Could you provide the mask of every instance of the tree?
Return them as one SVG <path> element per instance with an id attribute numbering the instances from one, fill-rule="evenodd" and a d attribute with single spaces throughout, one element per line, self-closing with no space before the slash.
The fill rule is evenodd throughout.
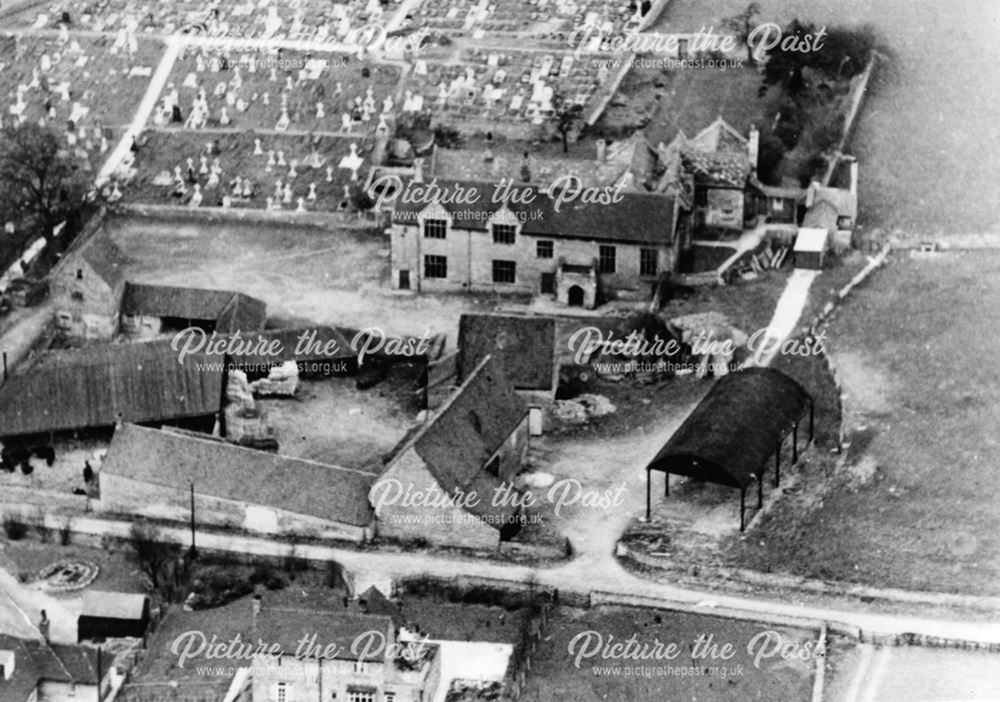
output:
<path id="1" fill-rule="evenodd" d="M 582 115 L 582 107 L 574 101 L 568 99 L 560 93 L 556 93 L 552 98 L 553 114 L 556 129 L 559 133 L 561 137 L 564 153 L 568 153 L 568 135 L 573 129 L 577 121 Z"/>
<path id="2" fill-rule="evenodd" d="M 749 38 L 755 26 L 755 21 L 761 12 L 758 2 L 752 2 L 741 12 L 728 18 L 723 21 L 723 26 L 735 32 L 739 41 L 745 45 L 747 54 L 747 60 L 751 66 L 756 65 L 756 61 L 754 57 L 753 50 L 749 42 Z"/>
<path id="3" fill-rule="evenodd" d="M 180 545 L 166 538 L 156 526 L 144 521 L 137 521 L 132 524 L 129 536 L 130 556 L 143 573 L 149 577 L 155 590 L 162 592 L 166 586 L 170 586 L 170 575 L 181 555 L 182 549 Z"/>
<path id="4" fill-rule="evenodd" d="M 91 183 L 80 163 L 55 131 L 32 122 L 26 122 L 20 125 L 9 125 L 4 128 L 0 140 L 0 204 L 6 217 L 19 220 L 28 225 L 35 227 L 48 244 L 52 243 L 56 227 L 65 221 L 71 231 L 77 228 L 91 188 Z"/>

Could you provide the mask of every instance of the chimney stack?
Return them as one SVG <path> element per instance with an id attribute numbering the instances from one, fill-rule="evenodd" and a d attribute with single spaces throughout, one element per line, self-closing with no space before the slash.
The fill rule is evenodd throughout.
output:
<path id="1" fill-rule="evenodd" d="M 758 166 L 759 147 L 760 135 L 759 130 L 753 125 L 751 125 L 749 133 L 748 148 L 748 157 L 752 174 L 756 175 Z"/>
<path id="2" fill-rule="evenodd" d="M 859 165 L 856 159 L 851 161 L 850 168 L 850 193 L 856 196 L 857 194 L 858 183 Z"/>
<path id="3" fill-rule="evenodd" d="M 413 182 L 418 183 L 423 183 L 423 158 L 418 157 L 414 159 L 414 169 Z"/>

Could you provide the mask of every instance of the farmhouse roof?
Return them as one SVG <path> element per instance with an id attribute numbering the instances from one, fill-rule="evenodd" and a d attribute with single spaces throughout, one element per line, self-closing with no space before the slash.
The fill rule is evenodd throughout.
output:
<path id="1" fill-rule="evenodd" d="M 88 590 L 84 593 L 82 605 L 81 616 L 116 619 L 142 620 L 146 609 L 148 601 L 147 595 L 117 592 L 95 591 Z"/>
<path id="2" fill-rule="evenodd" d="M 81 646 L 53 644 L 38 640 L 28 640 L 0 634 L 0 650 L 13 652 L 15 659 L 13 676 L 6 680 L 0 677 L 0 699 L 12 702 L 26 702 L 32 698 L 38 686 L 43 681 L 96 685 L 98 681 L 96 660 L 97 654 L 96 650 Z"/>
<path id="3" fill-rule="evenodd" d="M 129 282 L 126 287 L 121 309 L 122 314 L 139 314 L 160 317 L 169 317 L 193 320 L 208 320 L 216 322 L 216 330 L 221 333 L 242 329 L 257 330 L 262 328 L 266 317 L 266 306 L 264 302 L 244 294 L 231 291 L 144 284 Z"/>
<path id="4" fill-rule="evenodd" d="M 193 482 L 195 493 L 279 509 L 292 513 L 360 526 L 367 526 L 373 518 L 367 495 L 376 477 L 374 473 L 278 455 L 186 433 L 145 428 L 132 424 L 125 424 L 116 431 L 102 468 L 103 473 L 170 488 L 188 490 Z"/>
<path id="5" fill-rule="evenodd" d="M 773 454 L 778 443 L 802 415 L 812 398 L 795 380 L 771 368 L 753 367 L 725 376 L 717 382 L 647 467 L 647 471 L 654 470 L 693 477 L 700 480 L 743 488 L 758 479 L 768 458 Z"/>
<path id="6" fill-rule="evenodd" d="M 210 415 L 220 410 L 222 394 L 222 371 L 207 364 L 208 356 L 193 353 L 181 363 L 169 340 L 140 343 L 112 344 L 44 353 L 26 372 L 12 377 L 0 387 L 0 436 L 6 436 L 114 425 L 117 421 L 146 422 Z"/>
<path id="7" fill-rule="evenodd" d="M 257 630 L 261 639 L 270 645 L 277 644 L 283 655 L 302 657 L 322 657 L 346 660 L 358 660 L 365 643 L 374 632 L 382 632 L 387 638 L 394 629 L 391 618 L 387 616 L 352 613 L 335 613 L 311 609 L 271 608 L 265 603 L 258 617 Z M 371 640 L 376 656 L 367 660 L 385 661 L 390 648 L 387 644 L 392 641 Z M 298 650 L 303 638 L 311 642 L 308 649 Z"/>
<path id="8" fill-rule="evenodd" d="M 123 251 L 112 240 L 106 233 L 101 232 L 85 245 L 80 255 L 83 259 L 109 287 L 115 288 L 124 282 L 128 260 Z"/>
<path id="9" fill-rule="evenodd" d="M 553 390 L 556 383 L 556 319 L 549 317 L 535 317 L 488 314 L 462 314 L 460 321 L 459 334 L 458 377 L 460 381 L 472 373 L 486 356 L 492 355 L 501 362 L 507 377 L 516 389 L 537 390 Z"/>
<path id="10" fill-rule="evenodd" d="M 485 472 L 485 465 L 525 418 L 528 409 L 502 371 L 501 365 L 490 356 L 485 356 L 446 403 L 413 439 L 413 447 L 423 460 L 443 491 L 450 494 L 475 492 L 480 499 L 469 509 L 476 515 L 489 518 L 489 524 L 499 529 L 504 518 L 512 518 L 517 510 L 511 505 L 494 506 L 489 498 L 500 484 L 499 480 Z"/>
<path id="11" fill-rule="evenodd" d="M 838 219 L 839 215 L 835 206 L 827 200 L 819 200 L 807 210 L 803 218 L 802 226 L 806 228 L 819 229 L 824 229 L 828 231 L 832 231 L 838 229 Z"/>
<path id="12" fill-rule="evenodd" d="M 582 195 L 561 203 L 556 211 L 556 199 L 550 197 L 549 188 L 523 183 L 512 186 L 517 192 L 517 198 L 532 199 L 529 204 L 504 200 L 496 182 L 433 179 L 433 183 L 447 195 L 440 202 L 451 218 L 453 227 L 466 230 L 486 231 L 490 225 L 490 216 L 506 207 L 519 219 L 524 234 L 557 238 L 594 239 L 626 243 L 667 244 L 674 240 L 674 200 L 669 195 L 621 191 L 617 196 L 620 201 L 603 204 L 596 202 L 584 203 Z M 431 205 L 422 197 L 400 195 L 393 212 L 394 222 L 412 225 L 417 222 L 417 216 Z M 498 193 L 501 202 L 494 202 L 494 192 Z"/>

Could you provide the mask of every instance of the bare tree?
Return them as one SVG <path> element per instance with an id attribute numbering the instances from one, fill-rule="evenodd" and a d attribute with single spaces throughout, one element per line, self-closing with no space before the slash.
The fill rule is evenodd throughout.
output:
<path id="1" fill-rule="evenodd" d="M 753 49 L 749 43 L 749 38 L 755 26 L 755 21 L 761 12 L 758 2 L 751 2 L 744 10 L 739 13 L 724 20 L 722 25 L 736 33 L 738 40 L 744 44 L 746 48 L 748 62 L 752 65 L 756 65 Z"/>
<path id="2" fill-rule="evenodd" d="M 137 521 L 132 524 L 129 536 L 130 556 L 143 573 L 149 577 L 155 590 L 162 592 L 166 586 L 171 586 L 170 576 L 182 553 L 181 545 L 169 539 L 154 525 L 144 521 Z"/>
<path id="3" fill-rule="evenodd" d="M 31 122 L 26 122 L 20 125 L 7 125 L 0 136 L 0 206 L 6 217 L 19 220 L 38 229 L 39 234 L 51 245 L 57 226 L 65 221 L 72 230 L 77 227 L 92 186 L 83 166 L 65 144 L 58 132 Z"/>
<path id="4" fill-rule="evenodd" d="M 580 118 L 583 111 L 582 107 L 574 101 L 570 100 L 560 93 L 556 93 L 552 99 L 554 125 L 561 136 L 564 153 L 568 153 L 568 136 Z"/>

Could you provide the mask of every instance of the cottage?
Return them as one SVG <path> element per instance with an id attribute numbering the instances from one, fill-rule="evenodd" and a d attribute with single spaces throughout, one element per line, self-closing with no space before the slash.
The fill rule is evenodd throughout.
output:
<path id="1" fill-rule="evenodd" d="M 26 640 L 0 634 L 0 700 L 7 702 L 63 702 L 70 699 L 76 702 L 97 702 L 106 698 L 112 686 L 114 671 L 108 659 L 102 657 L 98 650 L 84 646 L 55 644 L 36 640 Z"/>
<path id="2" fill-rule="evenodd" d="M 676 203 L 673 198 L 657 194 L 618 192 L 607 203 L 587 202 L 581 197 L 560 203 L 547 190 L 531 184 L 517 184 L 517 198 L 495 200 L 496 184 L 479 181 L 436 181 L 432 184 L 438 193 L 462 194 L 461 199 L 445 195 L 431 201 L 403 196 L 393 209 L 391 277 L 395 288 L 421 291 L 518 292 L 555 295 L 562 304 L 595 306 L 603 293 L 648 291 L 661 274 L 674 271 L 677 258 L 675 248 Z M 570 269 L 584 271 L 573 283 L 557 290 L 557 276 Z"/>
<path id="3" fill-rule="evenodd" d="M 191 496 L 195 503 L 195 518 L 197 522 L 272 534 L 297 534 L 364 542 L 372 536 L 374 515 L 367 499 L 370 488 L 377 477 L 376 471 L 357 470 L 245 448 L 215 438 L 171 430 L 157 430 L 126 424 L 116 431 L 101 470 L 100 510 L 182 521 L 191 518 Z"/>
<path id="4" fill-rule="evenodd" d="M 422 540 L 432 544 L 494 550 L 500 543 L 516 534 L 520 526 L 520 507 L 512 500 L 494 500 L 495 496 L 502 493 L 522 467 L 529 445 L 528 408 L 507 379 L 500 364 L 490 356 L 485 356 L 449 400 L 413 435 L 405 439 L 390 459 L 381 477 L 371 486 L 370 499 L 375 510 L 379 535 L 404 541 Z M 432 502 L 406 499 L 416 494 L 440 496 Z"/>
<path id="5" fill-rule="evenodd" d="M 68 336 L 87 339 L 111 339 L 119 330 L 119 311 L 126 283 L 126 269 L 127 259 L 119 247 L 105 233 L 101 232 L 78 249 L 71 251 L 53 271 L 51 277 L 51 288 L 55 306 L 55 323 L 58 330 Z"/>
<path id="6" fill-rule="evenodd" d="M 84 593 L 81 613 L 78 618 L 78 640 L 116 638 L 127 637 L 142 638 L 145 634 L 150 618 L 149 598 L 145 595 L 113 592 L 105 592 L 88 590 Z"/>
<path id="7" fill-rule="evenodd" d="M 223 402 L 222 369 L 205 354 L 191 354 L 181 364 L 169 340 L 139 343 L 111 344 L 43 353 L 32 366 L 0 386 L 0 436 L 7 437 L 113 426 L 121 422 L 157 423 L 182 421 L 211 429 Z"/>

